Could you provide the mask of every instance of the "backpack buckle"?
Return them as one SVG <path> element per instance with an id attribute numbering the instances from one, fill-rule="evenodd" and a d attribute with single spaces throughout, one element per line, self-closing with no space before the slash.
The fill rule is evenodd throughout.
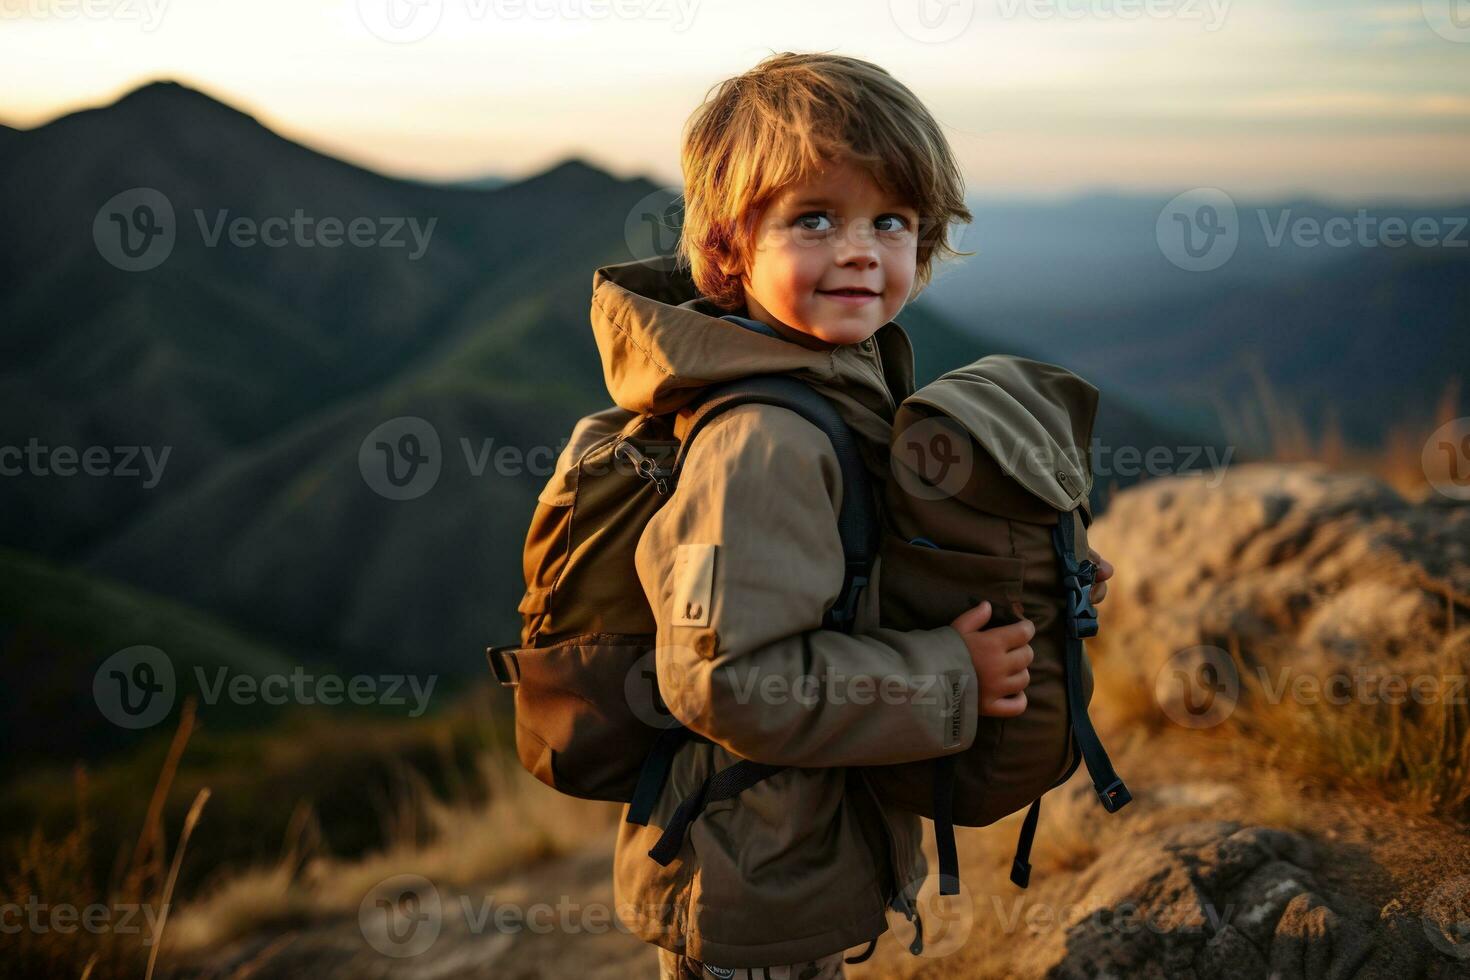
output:
<path id="1" fill-rule="evenodd" d="M 669 493 L 668 477 L 672 475 L 672 469 L 659 466 L 656 460 L 640 451 L 630 441 L 622 440 L 614 446 L 614 456 L 621 456 L 631 462 L 639 476 L 654 483 L 656 492 L 663 497 Z"/>
<path id="2" fill-rule="evenodd" d="M 493 673 L 501 685 L 511 687 L 517 686 L 520 679 L 520 669 L 516 652 L 520 646 L 513 644 L 486 647 L 486 656 Z"/>
<path id="3" fill-rule="evenodd" d="M 855 621 L 858 601 L 862 592 L 869 580 L 867 575 L 849 569 L 845 574 L 843 586 L 844 590 L 839 596 L 839 601 L 827 613 L 826 622 L 828 627 L 850 632 L 850 627 Z"/>
<path id="4" fill-rule="evenodd" d="M 1087 568 L 1079 567 L 1076 574 L 1067 574 L 1063 579 L 1063 586 L 1066 593 L 1068 636 L 1078 638 L 1088 638 L 1096 636 L 1098 632 L 1098 622 L 1096 608 L 1092 604 L 1090 594 L 1096 567 L 1089 562 L 1083 562 L 1084 566 L 1092 566 Z"/>

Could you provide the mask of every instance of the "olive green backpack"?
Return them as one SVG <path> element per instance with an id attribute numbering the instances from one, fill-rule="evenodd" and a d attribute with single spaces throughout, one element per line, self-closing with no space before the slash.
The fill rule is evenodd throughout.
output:
<path id="1" fill-rule="evenodd" d="M 876 552 L 879 535 L 877 494 L 860 457 L 855 439 L 834 406 L 810 385 L 788 375 L 766 373 L 709 386 L 689 405 L 692 415 L 682 442 L 674 436 L 675 415 L 642 415 L 614 407 L 581 418 L 534 508 L 521 556 L 526 589 L 518 607 L 523 622 L 519 642 L 486 648 L 492 671 L 502 684 L 514 689 L 515 741 L 521 765 L 552 789 L 580 798 L 629 803 L 628 821 L 646 825 L 669 772 L 675 752 L 686 740 L 709 741 L 676 721 L 658 691 L 654 661 L 656 622 L 635 568 L 635 549 L 647 523 L 675 489 L 687 451 L 702 428 L 721 412 L 751 402 L 789 407 L 822 430 L 833 444 L 845 487 L 837 524 L 848 566 L 839 596 L 824 616 L 823 627 L 849 631 Z M 665 866 L 677 855 L 686 830 L 706 804 L 731 797 L 783 768 L 743 759 L 715 773 L 681 803 L 650 856 Z"/>
<path id="2" fill-rule="evenodd" d="M 1086 557 L 1092 477 L 1089 444 L 1098 402 L 1098 389 L 1061 367 L 1016 356 L 992 355 L 950 372 L 909 396 L 899 407 L 890 446 L 892 464 L 884 496 L 886 522 L 878 579 L 882 626 L 903 630 L 926 629 L 947 623 L 985 599 L 992 603 L 991 626 L 1029 618 L 1036 627 L 1025 712 L 1011 719 L 982 716 L 970 749 L 934 760 L 864 769 L 882 799 L 935 820 L 941 895 L 959 891 L 954 826 L 984 826 L 1029 805 L 1012 868 L 1012 880 L 1022 888 L 1029 882 L 1029 855 L 1043 793 L 1066 780 L 1084 760 L 1104 809 L 1113 813 L 1128 802 L 1131 794 L 1114 771 L 1087 713 L 1094 683 L 1083 640 L 1097 634 L 1097 617 L 1089 598 L 1095 567 Z"/>

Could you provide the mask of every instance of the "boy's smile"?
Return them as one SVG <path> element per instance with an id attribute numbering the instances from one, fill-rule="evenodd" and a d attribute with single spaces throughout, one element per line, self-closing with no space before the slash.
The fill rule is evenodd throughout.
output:
<path id="1" fill-rule="evenodd" d="M 762 210 L 754 238 L 754 250 L 742 282 L 749 316 L 766 323 L 787 339 L 814 349 L 858 343 L 894 318 L 908 299 L 915 279 L 919 215 L 914 208 L 888 194 L 863 168 L 845 161 L 829 163 L 814 179 L 786 187 Z"/>

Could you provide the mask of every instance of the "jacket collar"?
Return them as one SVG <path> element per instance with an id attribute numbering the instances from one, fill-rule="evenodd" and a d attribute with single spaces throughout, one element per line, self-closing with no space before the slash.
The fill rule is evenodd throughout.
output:
<path id="1" fill-rule="evenodd" d="M 711 383 L 758 373 L 788 373 L 813 385 L 834 402 L 849 425 L 861 435 L 870 464 L 881 477 L 886 468 L 887 447 L 896 406 L 914 390 L 913 345 L 897 321 L 890 321 L 875 331 L 872 344 L 839 345 L 825 351 L 812 349 L 747 328 L 723 317 L 729 313 L 699 294 L 687 272 L 676 267 L 672 256 L 603 266 L 594 271 L 591 321 L 609 394 L 620 408 L 642 414 L 676 413 Z"/>

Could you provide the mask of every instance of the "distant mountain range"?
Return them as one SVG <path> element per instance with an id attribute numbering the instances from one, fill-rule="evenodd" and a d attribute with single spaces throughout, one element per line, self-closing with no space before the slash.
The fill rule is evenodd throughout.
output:
<path id="1" fill-rule="evenodd" d="M 1238 239 L 1222 265 L 1207 271 L 1189 271 L 1169 261 L 1157 227 L 1169 198 L 1097 194 L 1057 203 L 972 202 L 975 221 L 963 230 L 960 247 L 979 254 L 941 276 L 926 297 L 954 323 L 1005 343 L 1027 346 L 1192 431 L 1223 441 L 1218 405 L 1234 416 L 1256 401 L 1257 374 L 1316 430 L 1334 413 L 1347 441 L 1365 447 L 1381 445 L 1394 424 L 1427 420 L 1448 385 L 1464 377 L 1470 361 L 1470 203 L 1415 207 L 1366 203 L 1360 208 L 1304 200 L 1233 202 Z M 1417 227 L 1436 245 L 1417 246 L 1405 231 Z M 1460 412 L 1470 414 L 1470 385 L 1459 386 Z M 1247 453 L 1265 449 L 1237 432 Z"/>
<path id="2" fill-rule="evenodd" d="M 658 187 L 569 160 L 532 178 L 485 191 L 389 179 L 283 139 L 244 114 L 181 84 L 155 82 L 104 108 L 79 112 L 15 136 L 0 162 L 0 192 L 17 231 L 0 242 L 0 444 L 170 450 L 158 479 L 25 474 L 0 481 L 0 542 L 198 609 L 273 648 L 302 650 L 319 662 L 477 675 L 484 643 L 512 637 L 519 628 L 520 548 L 544 471 L 502 476 L 481 467 L 488 449 L 558 447 L 577 417 L 609 403 L 587 318 L 593 269 L 653 251 L 653 241 L 630 243 L 627 216 Z M 414 261 L 403 249 L 209 243 L 211 223 L 292 215 L 298 209 L 315 218 L 364 216 L 435 222 L 428 248 Z M 383 423 L 405 416 L 425 420 L 441 440 L 442 473 L 431 491 L 414 500 L 389 500 L 367 484 L 358 465 L 364 440 Z M 117 269 L 92 233 L 102 203 L 139 186 L 160 191 L 174 210 L 177 237 L 165 261 L 146 272 Z M 989 351 L 920 302 L 902 313 L 924 379 Z M 1115 397 L 1101 424 L 1118 439 L 1183 439 Z M 91 589 L 70 588 L 82 619 Z M 167 646 L 167 631 L 138 641 Z"/>
<path id="3" fill-rule="evenodd" d="M 558 447 L 577 417 L 609 403 L 587 318 L 593 269 L 655 250 L 652 240 L 630 240 L 628 216 L 660 188 L 571 159 L 531 178 L 487 189 L 390 179 L 284 139 L 245 114 L 178 83 L 148 84 L 106 107 L 73 113 L 33 130 L 0 132 L 0 198 L 11 227 L 0 242 L 0 445 L 170 449 L 155 486 L 140 478 L 25 475 L 0 479 L 0 544 L 105 582 L 191 609 L 264 649 L 298 651 L 320 663 L 474 676 L 484 669 L 481 647 L 516 636 L 523 535 L 545 471 L 501 476 L 479 464 L 498 448 Z M 1097 270 L 1060 265 L 1046 278 L 1017 279 L 992 305 L 984 250 L 978 261 L 953 267 L 899 318 L 915 341 L 919 383 L 986 353 L 1008 351 L 1068 365 L 1105 388 L 1097 436 L 1112 447 L 1211 445 L 1207 421 L 1180 411 L 1180 400 L 1253 348 L 1300 336 L 1295 358 L 1275 358 L 1270 368 L 1322 397 L 1369 383 L 1376 398 L 1432 383 L 1465 363 L 1451 331 L 1414 327 L 1413 344 L 1432 350 L 1365 380 L 1352 374 L 1401 344 L 1407 323 L 1465 311 L 1463 267 L 1446 253 L 1357 269 L 1308 261 L 1300 275 L 1231 286 L 1198 276 L 1188 288 L 1115 290 L 1107 304 L 1081 299 Z M 439 438 L 441 472 L 431 491 L 394 501 L 366 481 L 358 460 L 374 430 L 404 416 L 424 421 Z M 433 230 L 418 258 L 406 230 L 404 247 L 229 244 L 231 221 L 260 229 L 300 212 L 314 220 L 371 218 L 368 236 L 383 236 L 387 219 Z M 131 272 L 118 227 L 94 228 L 104 204 L 139 187 L 158 191 L 175 213 L 173 248 L 156 268 Z M 22 620 L 0 635 L 0 653 L 43 651 Z M 82 619 L 106 614 L 75 583 L 64 594 Z M 124 230 L 142 243 L 150 226 L 125 196 Z M 33 590 L 65 576 L 27 574 Z M 135 641 L 168 646 L 167 628 Z M 1134 482 L 1126 475 L 1099 480 L 1099 489 Z M 1104 226 L 1113 205 L 1088 204 Z"/>

